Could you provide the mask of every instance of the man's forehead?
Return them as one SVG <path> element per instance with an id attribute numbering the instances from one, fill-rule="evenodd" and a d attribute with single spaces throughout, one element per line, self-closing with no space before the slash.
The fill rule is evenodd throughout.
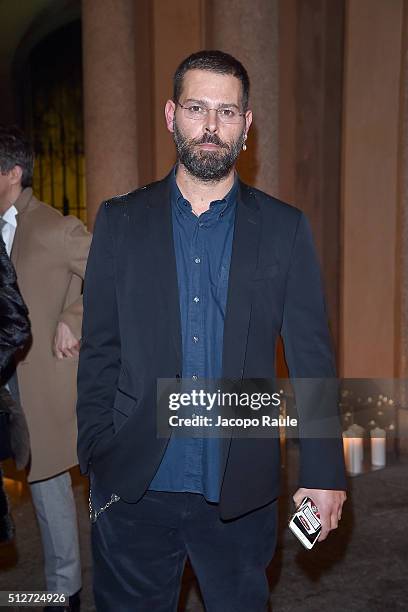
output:
<path id="1" fill-rule="evenodd" d="M 232 75 L 225 75 L 206 70 L 193 69 L 186 72 L 183 81 L 182 93 L 184 99 L 196 99 L 205 100 L 205 99 L 223 102 L 224 101 L 238 103 L 242 94 L 241 83 L 238 78 Z"/>

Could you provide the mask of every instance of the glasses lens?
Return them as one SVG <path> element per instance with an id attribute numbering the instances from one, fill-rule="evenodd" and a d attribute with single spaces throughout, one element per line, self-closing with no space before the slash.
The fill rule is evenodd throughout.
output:
<path id="1" fill-rule="evenodd" d="M 207 107 L 196 104 L 191 104 L 187 106 L 180 105 L 185 117 L 192 120 L 203 120 L 207 117 L 210 110 L 215 110 L 217 114 L 219 121 L 225 124 L 233 124 L 240 123 L 242 115 L 238 111 L 236 108 L 228 108 L 228 107 L 216 109 L 208 109 Z"/>
<path id="2" fill-rule="evenodd" d="M 193 104 L 191 104 L 191 105 L 183 107 L 182 106 L 183 110 L 185 116 L 190 119 L 195 120 L 200 120 L 204 119 L 207 115 L 208 114 L 208 110 L 204 107 L 199 105 Z"/>
<path id="3" fill-rule="evenodd" d="M 232 108 L 222 108 L 217 110 L 217 114 L 221 122 L 227 124 L 234 124 L 240 122 L 241 118 L 241 116 L 236 109 Z"/>

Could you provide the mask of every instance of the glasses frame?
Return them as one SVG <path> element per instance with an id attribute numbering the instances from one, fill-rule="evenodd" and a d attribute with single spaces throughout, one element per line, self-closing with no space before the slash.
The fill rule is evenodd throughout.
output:
<path id="1" fill-rule="evenodd" d="M 220 118 L 219 112 L 218 111 L 223 109 L 221 108 L 209 108 L 205 107 L 207 111 L 207 113 L 204 118 L 203 116 L 202 118 L 194 119 L 191 117 L 187 117 L 188 119 L 193 120 L 203 120 L 208 116 L 208 112 L 212 110 L 215 110 L 220 122 L 224 124 L 235 125 L 239 123 L 240 122 L 233 122 L 231 123 Z M 185 110 L 188 110 L 188 107 L 183 105 L 178 101 L 177 100 L 176 104 Z M 239 118 L 240 117 L 245 117 L 246 113 L 238 113 Z"/>

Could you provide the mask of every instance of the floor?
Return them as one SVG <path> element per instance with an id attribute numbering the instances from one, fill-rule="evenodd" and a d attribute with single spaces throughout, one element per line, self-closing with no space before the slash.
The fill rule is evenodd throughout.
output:
<path id="1" fill-rule="evenodd" d="M 277 550 L 268 572 L 271 586 L 271 606 L 274 612 L 317 612 L 322 610 L 367 612 L 408 611 L 408 456 L 393 461 L 385 469 L 372 471 L 350 478 L 348 497 L 340 527 L 312 551 L 305 551 L 285 525 L 291 508 L 289 490 L 293 495 L 296 476 L 296 451 L 294 447 L 287 453 L 284 492 L 280 500 L 280 532 Z M 12 513 L 16 526 L 16 538 L 13 544 L 0 546 L 0 590 L 41 590 L 45 588 L 42 575 L 42 555 L 39 533 L 27 488 L 22 484 L 8 479 L 7 488 L 13 509 Z M 89 523 L 87 511 L 87 482 L 75 469 L 73 474 L 79 519 L 83 575 L 82 612 L 95 611 L 91 589 L 91 559 L 89 547 Z M 184 573 L 179 612 L 204 612 L 199 592 L 191 567 L 187 566 Z"/>

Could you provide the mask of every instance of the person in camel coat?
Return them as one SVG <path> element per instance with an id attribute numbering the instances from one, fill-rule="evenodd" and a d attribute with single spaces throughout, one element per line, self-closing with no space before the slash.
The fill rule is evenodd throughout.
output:
<path id="1" fill-rule="evenodd" d="M 10 381 L 10 389 L 16 396 L 17 388 L 27 419 L 31 443 L 31 459 L 28 471 L 28 479 L 41 532 L 44 553 L 47 590 L 71 595 L 68 610 L 78 610 L 81 577 L 76 514 L 69 469 L 77 464 L 75 403 L 76 399 L 76 378 L 82 319 L 82 286 L 91 237 L 82 222 L 74 216 L 63 216 L 55 209 L 37 199 L 32 192 L 33 153 L 30 144 L 16 128 L 0 127 L 0 213 L 3 221 L 2 235 L 15 268 L 20 289 L 29 310 L 33 336 L 16 357 L 16 375 Z"/>

